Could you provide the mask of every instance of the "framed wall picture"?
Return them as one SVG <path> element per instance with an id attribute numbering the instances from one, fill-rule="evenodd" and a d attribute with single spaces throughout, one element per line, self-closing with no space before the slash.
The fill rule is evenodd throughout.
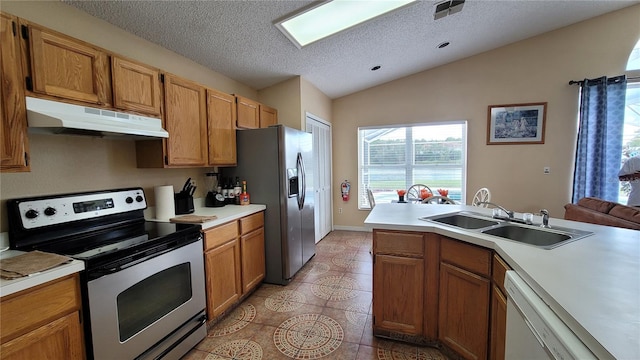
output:
<path id="1" fill-rule="evenodd" d="M 488 110 L 487 139 L 487 145 L 504 144 L 544 144 L 544 139 L 547 102 L 541 103 L 512 104 L 502 105 L 489 105 Z"/>

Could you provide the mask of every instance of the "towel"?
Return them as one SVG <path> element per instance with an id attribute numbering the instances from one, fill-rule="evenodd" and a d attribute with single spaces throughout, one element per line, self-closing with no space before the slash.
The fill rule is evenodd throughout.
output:
<path id="1" fill-rule="evenodd" d="M 66 256 L 43 252 L 37 250 L 9 258 L 0 260 L 0 277 L 7 279 L 13 279 L 31 275 L 47 270 L 68 262 L 72 261 L 72 259 Z"/>

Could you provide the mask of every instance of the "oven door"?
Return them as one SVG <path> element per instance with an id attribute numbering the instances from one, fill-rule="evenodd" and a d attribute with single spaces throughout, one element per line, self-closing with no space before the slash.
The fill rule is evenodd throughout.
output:
<path id="1" fill-rule="evenodd" d="M 202 239 L 113 273 L 88 281 L 88 297 L 93 351 L 94 359 L 133 359 L 139 356 L 178 329 L 205 309 L 204 270 L 202 247 Z"/>

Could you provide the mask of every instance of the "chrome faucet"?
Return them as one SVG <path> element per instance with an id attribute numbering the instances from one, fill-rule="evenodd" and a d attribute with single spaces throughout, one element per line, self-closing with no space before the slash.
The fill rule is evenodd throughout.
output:
<path id="1" fill-rule="evenodd" d="M 540 227 L 547 228 L 551 228 L 551 226 L 549 224 L 549 214 L 548 210 L 544 209 L 541 209 L 540 212 L 543 218 L 542 219 L 542 223 L 540 226 Z"/>
<path id="2" fill-rule="evenodd" d="M 492 205 L 500 209 L 505 212 L 508 216 L 508 219 L 514 219 L 514 211 L 509 210 L 497 204 L 490 202 L 486 201 L 483 201 L 478 203 L 479 204 L 487 204 Z"/>

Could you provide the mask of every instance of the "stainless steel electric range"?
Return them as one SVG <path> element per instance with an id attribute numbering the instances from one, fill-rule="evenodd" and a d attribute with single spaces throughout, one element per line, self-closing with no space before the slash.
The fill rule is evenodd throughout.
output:
<path id="1" fill-rule="evenodd" d="M 206 336 L 205 287 L 201 229 L 199 225 L 153 222 L 145 221 L 143 212 L 147 205 L 143 188 L 129 188 L 14 199 L 7 201 L 11 248 L 24 251 L 39 250 L 68 256 L 85 262 L 85 269 L 81 274 L 84 323 L 88 359 L 178 359 Z"/>

